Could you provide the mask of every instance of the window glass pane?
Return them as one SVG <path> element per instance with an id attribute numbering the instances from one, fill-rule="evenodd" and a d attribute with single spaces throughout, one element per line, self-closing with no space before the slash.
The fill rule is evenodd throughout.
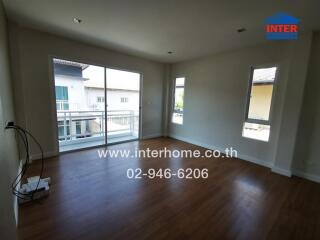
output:
<path id="1" fill-rule="evenodd" d="M 64 140 L 64 126 L 58 126 L 58 130 L 59 140 Z"/>
<path id="2" fill-rule="evenodd" d="M 173 113 L 172 118 L 172 122 L 180 124 L 184 123 L 183 122 L 183 118 L 184 100 L 184 88 L 185 78 L 176 78 L 175 84 L 174 101 Z"/>
<path id="3" fill-rule="evenodd" d="M 243 125 L 243 129 L 242 136 L 263 141 L 269 141 L 270 131 L 270 127 L 269 123 L 270 117 L 270 111 L 272 103 L 272 99 L 274 87 L 274 83 L 276 75 L 277 67 L 270 67 L 268 68 L 261 68 L 253 69 L 251 83 L 252 83 L 250 91 L 249 102 L 247 112 L 247 121 Z"/>
<path id="4" fill-rule="evenodd" d="M 68 100 L 68 88 L 66 87 L 61 86 L 57 86 L 55 87 L 56 95 L 56 99 L 59 100 Z"/>
<path id="5" fill-rule="evenodd" d="M 268 121 L 269 120 L 271 103 L 272 99 L 273 87 L 276 71 L 276 67 L 271 67 L 273 68 L 254 69 L 253 73 L 251 91 L 249 106 L 248 115 L 248 119 L 252 119 Z"/>
<path id="6" fill-rule="evenodd" d="M 69 103 L 63 103 L 63 110 L 69 110 Z"/>
<path id="7" fill-rule="evenodd" d="M 259 140 L 264 141 L 268 141 L 269 139 L 270 131 L 270 127 L 269 125 L 265 125 L 252 123 L 246 123 L 248 122 L 244 123 L 243 132 L 243 137 L 245 137 Z"/>
<path id="8" fill-rule="evenodd" d="M 61 100 L 62 100 L 62 90 L 60 86 L 56 86 L 55 88 L 56 94 L 56 99 Z"/>
<path id="9" fill-rule="evenodd" d="M 56 117 L 58 122 L 59 150 L 60 152 L 94 146 L 104 144 L 106 141 L 106 107 L 105 100 L 107 91 L 111 100 L 123 94 L 130 95 L 134 89 L 137 96 L 139 101 L 139 91 L 133 88 L 131 89 L 121 88 L 119 81 L 125 77 L 123 75 L 116 79 L 111 87 L 106 89 L 106 79 L 112 77 L 108 72 L 108 78 L 105 67 L 91 65 L 77 62 L 53 58 L 54 79 L 56 98 Z M 127 134 L 120 130 L 113 135 L 123 141 L 123 136 Z M 126 86 L 130 84 L 131 80 L 122 85 Z M 110 110 L 116 110 L 120 104 Z M 118 111 L 116 114 L 120 115 Z"/>
<path id="10" fill-rule="evenodd" d="M 67 87 L 63 87 L 63 100 L 68 100 L 68 88 Z"/>
<path id="11" fill-rule="evenodd" d="M 175 95 L 175 102 L 174 111 L 177 112 L 183 113 L 184 97 L 184 88 L 176 88 Z"/>
<path id="12" fill-rule="evenodd" d="M 76 123 L 76 132 L 77 136 L 79 134 L 81 134 L 81 123 L 82 122 L 78 121 Z"/>
<path id="13" fill-rule="evenodd" d="M 67 125 L 64 125 L 64 121 L 58 121 L 58 133 L 59 139 L 60 141 L 70 139 L 70 129 L 69 122 L 67 119 L 66 124 Z M 66 129 L 66 134 L 65 132 Z"/>
<path id="14" fill-rule="evenodd" d="M 68 95 L 68 87 L 62 86 L 55 86 L 56 98 L 57 111 L 65 110 L 69 110 Z"/>
<path id="15" fill-rule="evenodd" d="M 185 78 L 176 78 L 176 86 L 182 86 L 183 87 L 184 86 Z"/>

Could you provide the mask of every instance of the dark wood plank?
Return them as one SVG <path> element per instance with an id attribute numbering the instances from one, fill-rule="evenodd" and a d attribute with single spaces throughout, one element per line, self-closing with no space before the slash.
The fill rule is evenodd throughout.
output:
<path id="1" fill-rule="evenodd" d="M 289 178 L 272 173 L 269 169 L 238 159 L 215 158 L 209 159 L 169 159 L 161 158 L 153 159 L 117 158 L 99 159 L 96 148 L 62 155 L 56 158 L 46 159 L 44 175 L 52 178 L 51 192 L 48 198 L 36 203 L 22 206 L 20 212 L 19 234 L 21 239 L 31 240 L 44 239 L 48 240 L 71 239 L 258 239 L 320 239 L 320 184 L 315 183 L 295 177 Z M 126 169 L 139 167 L 146 170 L 150 168 L 209 168 L 209 178 L 200 180 L 173 179 L 145 179 L 131 180 L 126 177 Z M 165 147 L 171 149 L 199 149 L 202 153 L 206 149 L 180 141 L 168 138 L 159 138 L 110 146 L 109 149 L 161 149 Z M 40 168 L 40 161 L 34 161 L 28 175 L 37 174 Z"/>

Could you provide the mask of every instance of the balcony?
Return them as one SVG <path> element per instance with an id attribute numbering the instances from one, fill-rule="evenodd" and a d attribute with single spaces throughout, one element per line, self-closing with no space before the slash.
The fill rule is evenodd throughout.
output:
<path id="1" fill-rule="evenodd" d="M 105 133 L 107 133 L 107 140 L 108 144 L 113 143 L 137 139 L 139 134 L 139 111 L 126 110 L 108 111 L 107 114 L 107 119 L 104 111 L 78 111 L 58 110 L 57 113 L 58 126 L 59 146 L 61 152 L 90 147 L 97 146 L 105 144 L 106 137 Z M 63 103 L 60 109 L 65 109 Z M 106 129 L 106 123 L 107 125 L 107 132 Z"/>

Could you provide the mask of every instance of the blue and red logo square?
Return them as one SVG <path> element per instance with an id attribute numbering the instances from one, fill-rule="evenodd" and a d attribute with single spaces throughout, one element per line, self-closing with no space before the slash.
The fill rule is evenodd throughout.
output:
<path id="1" fill-rule="evenodd" d="M 265 22 L 266 24 L 266 38 L 269 40 L 296 40 L 298 37 L 298 24 L 300 20 L 285 13 L 278 13 L 268 18 L 267 18 Z"/>

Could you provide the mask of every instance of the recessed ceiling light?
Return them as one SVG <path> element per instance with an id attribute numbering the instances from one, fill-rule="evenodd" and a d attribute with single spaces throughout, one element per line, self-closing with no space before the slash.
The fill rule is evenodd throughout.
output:
<path id="1" fill-rule="evenodd" d="M 166 52 L 169 54 L 170 54 L 174 53 L 171 51 Z"/>
<path id="2" fill-rule="evenodd" d="M 73 20 L 74 23 L 80 24 L 82 21 L 82 19 L 74 17 Z"/>
<path id="3" fill-rule="evenodd" d="M 241 33 L 246 31 L 246 28 L 240 28 L 236 30 L 238 31 L 236 32 Z"/>

